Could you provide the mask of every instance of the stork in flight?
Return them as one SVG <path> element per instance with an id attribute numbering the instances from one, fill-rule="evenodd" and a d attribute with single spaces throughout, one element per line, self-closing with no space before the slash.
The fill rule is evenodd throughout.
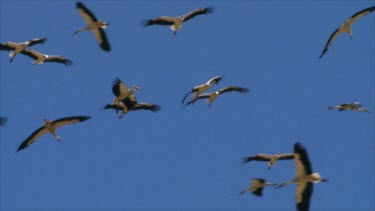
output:
<path id="1" fill-rule="evenodd" d="M 145 26 L 155 25 L 171 25 L 171 30 L 174 30 L 173 35 L 176 35 L 177 31 L 182 27 L 182 22 L 183 22 L 187 21 L 196 16 L 204 14 L 209 14 L 213 13 L 214 9 L 214 7 L 208 7 L 204 8 L 200 8 L 183 15 L 176 17 L 161 16 L 153 19 L 145 20 L 144 23 Z"/>
<path id="2" fill-rule="evenodd" d="M 60 138 L 56 133 L 56 129 L 62 126 L 70 124 L 74 124 L 76 123 L 85 121 L 92 117 L 86 116 L 73 116 L 71 117 L 67 117 L 58 119 L 54 121 L 52 121 L 45 119 L 44 120 L 43 126 L 42 126 L 31 134 L 19 147 L 17 151 L 17 152 L 27 147 L 34 142 L 41 136 L 48 132 L 52 134 L 56 139 L 59 143 L 60 142 Z"/>
<path id="3" fill-rule="evenodd" d="M 5 126 L 8 120 L 6 117 L 0 117 L 0 126 Z"/>
<path id="4" fill-rule="evenodd" d="M 133 97 L 129 96 L 122 100 L 121 101 L 119 104 L 108 104 L 103 108 L 106 109 L 111 109 L 122 110 L 122 112 L 119 118 L 120 119 L 126 114 L 131 111 L 142 110 L 149 110 L 155 113 L 155 112 L 159 112 L 161 110 L 161 106 L 155 104 L 142 102 L 144 103 L 139 103 L 135 100 L 130 99 Z"/>
<path id="5" fill-rule="evenodd" d="M 12 51 L 9 55 L 10 58 L 10 62 L 12 62 L 16 55 L 24 50 L 28 47 L 38 44 L 44 44 L 47 39 L 46 37 L 44 38 L 38 38 L 19 43 L 10 42 L 6 42 L 2 44 L 0 44 L 0 50 L 3 50 Z"/>
<path id="6" fill-rule="evenodd" d="M 205 91 L 206 91 L 211 88 L 214 84 L 218 84 L 223 78 L 223 76 L 217 76 L 213 78 L 212 78 L 209 80 L 204 84 L 196 86 L 192 89 L 191 90 L 190 92 L 186 93 L 182 101 L 183 104 L 185 100 L 189 94 L 193 94 L 194 92 L 194 98 L 196 98 L 202 93 Z"/>
<path id="7" fill-rule="evenodd" d="M 195 98 L 187 103 L 186 105 L 194 104 L 196 100 L 207 98 L 207 102 L 209 102 L 209 106 L 208 104 L 209 108 L 213 102 L 219 95 L 227 92 L 231 92 L 234 91 L 242 93 L 246 93 L 250 91 L 249 89 L 235 86 L 230 86 L 223 88 L 218 91 L 211 93 L 204 94 L 200 95 L 196 98 Z"/>
<path id="8" fill-rule="evenodd" d="M 334 109 L 338 109 L 338 111 L 348 110 L 359 111 L 371 113 L 370 112 L 367 108 L 362 108 L 361 104 L 358 102 L 352 102 L 350 103 L 345 103 L 340 105 L 334 106 L 332 106 L 328 107 L 329 110 Z"/>
<path id="9" fill-rule="evenodd" d="M 343 33 L 347 33 L 352 39 L 353 37 L 352 30 L 351 28 L 353 23 L 363 16 L 364 16 L 374 11 L 375 10 L 375 6 L 373 6 L 368 8 L 367 8 L 360 11 L 356 13 L 345 21 L 342 25 L 333 32 L 329 38 L 323 50 L 323 51 L 319 57 L 320 58 L 322 58 L 324 54 L 328 51 L 329 47 L 331 46 L 333 42 L 339 35 Z"/>
<path id="10" fill-rule="evenodd" d="M 298 211 L 308 211 L 309 209 L 310 201 L 313 190 L 313 183 L 322 182 L 326 182 L 329 180 L 324 179 L 317 173 L 312 173 L 312 169 L 308 155 L 306 149 L 299 143 L 295 143 L 294 147 L 294 151 L 295 155 L 294 157 L 296 172 L 296 177 L 292 181 L 286 182 L 276 187 L 279 188 L 289 184 L 296 183 L 297 188 L 296 191 L 296 203 Z"/>
<path id="11" fill-rule="evenodd" d="M 282 153 L 278 152 L 274 155 L 262 154 L 256 154 L 255 156 L 251 156 L 243 158 L 243 162 L 246 163 L 247 163 L 254 160 L 255 161 L 268 161 L 268 169 L 270 170 L 275 164 L 277 160 L 293 160 L 294 158 L 294 153 L 280 154 Z"/>
<path id="12" fill-rule="evenodd" d="M 276 184 L 268 183 L 265 179 L 255 178 L 253 180 L 252 178 L 252 183 L 249 187 L 244 189 L 244 190 L 240 192 L 240 195 L 246 192 L 250 191 L 255 195 L 260 197 L 262 196 L 263 188 L 267 186 L 276 186 Z"/>
<path id="13" fill-rule="evenodd" d="M 136 90 L 140 90 L 142 89 L 137 86 L 133 85 L 131 89 L 128 89 L 126 85 L 118 78 L 116 77 L 112 85 L 112 90 L 113 94 L 117 97 L 113 100 L 113 104 L 119 106 L 120 102 L 121 101 L 126 98 L 130 96 L 135 102 L 135 98 L 134 94 Z M 118 113 L 118 109 L 116 109 L 116 113 Z"/>
<path id="14" fill-rule="evenodd" d="M 34 50 L 28 49 L 21 51 L 21 53 L 30 57 L 35 60 L 34 61 L 33 64 L 42 64 L 45 62 L 54 62 L 63 64 L 67 66 L 69 66 L 73 64 L 73 62 L 72 61 L 67 59 L 62 56 L 58 55 L 48 55 L 40 53 Z"/>
<path id="15" fill-rule="evenodd" d="M 109 52 L 111 49 L 107 36 L 104 30 L 104 29 L 110 24 L 105 22 L 98 20 L 92 12 L 80 2 L 76 2 L 76 6 L 80 14 L 85 20 L 87 25 L 85 28 L 79 29 L 72 35 L 74 35 L 78 33 L 83 31 L 90 30 L 93 32 L 98 43 L 103 50 Z"/>

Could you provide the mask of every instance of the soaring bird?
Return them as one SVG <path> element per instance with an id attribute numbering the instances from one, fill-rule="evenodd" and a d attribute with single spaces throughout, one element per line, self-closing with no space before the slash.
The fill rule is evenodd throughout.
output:
<path id="1" fill-rule="evenodd" d="M 269 183 L 264 180 L 266 179 L 264 179 L 256 178 L 252 179 L 252 183 L 249 187 L 244 189 L 244 190 L 239 193 L 242 194 L 248 191 L 250 191 L 255 195 L 261 197 L 262 195 L 263 188 L 266 186 L 275 186 L 276 184 Z"/>
<path id="2" fill-rule="evenodd" d="M 223 88 L 218 91 L 211 93 L 204 94 L 200 95 L 196 98 L 195 98 L 187 103 L 186 105 L 193 104 L 194 104 L 196 100 L 207 98 L 207 102 L 209 102 L 209 106 L 208 104 L 209 108 L 213 102 L 219 95 L 227 92 L 231 92 L 234 91 L 242 93 L 246 93 L 250 91 L 249 89 L 235 86 L 229 86 L 224 88 Z"/>
<path id="3" fill-rule="evenodd" d="M 294 147 L 294 151 L 295 155 L 294 157 L 296 170 L 296 177 L 292 181 L 286 182 L 276 187 L 279 188 L 289 184 L 296 183 L 297 187 L 296 192 L 296 204 L 299 211 L 309 211 L 310 200 L 313 190 L 313 183 L 322 182 L 326 182 L 329 180 L 324 179 L 317 173 L 312 173 L 312 168 L 308 156 L 306 149 L 299 143 L 295 143 Z"/>
<path id="4" fill-rule="evenodd" d="M 197 98 L 199 95 L 205 91 L 206 91 L 211 88 L 214 84 L 218 84 L 223 78 L 223 76 L 217 76 L 213 78 L 212 78 L 205 83 L 201 85 L 196 86 L 189 92 L 185 95 L 182 101 L 183 104 L 188 95 L 194 93 L 194 98 Z"/>
<path id="5" fill-rule="evenodd" d="M 60 142 L 60 138 L 56 133 L 56 129 L 62 126 L 70 124 L 74 124 L 76 123 L 85 121 L 92 117 L 86 116 L 73 116 L 71 117 L 67 117 L 58 119 L 54 121 L 52 121 L 45 119 L 44 120 L 43 126 L 42 126 L 31 134 L 26 140 L 22 142 L 17 151 L 17 152 L 27 147 L 35 141 L 41 136 L 46 133 L 50 133 L 56 138 L 58 142 Z"/>
<path id="6" fill-rule="evenodd" d="M 142 110 L 149 110 L 155 113 L 155 112 L 159 112 L 161 109 L 162 108 L 158 105 L 150 103 L 138 103 L 134 104 L 133 108 L 130 109 L 126 107 L 122 100 L 121 103 L 119 105 L 115 104 L 108 104 L 103 108 L 106 109 L 112 109 L 121 110 L 123 111 L 120 116 L 119 118 L 121 119 L 124 115 L 131 111 Z"/>
<path id="7" fill-rule="evenodd" d="M 332 109 L 336 109 L 336 107 L 339 111 L 348 110 L 359 111 L 371 113 L 370 112 L 367 108 L 362 108 L 361 104 L 358 102 L 352 102 L 350 103 L 346 103 L 339 105 L 335 106 L 331 106 L 327 108 L 330 110 Z"/>
<path id="8" fill-rule="evenodd" d="M 268 166 L 269 170 L 274 166 L 277 160 L 290 160 L 294 159 L 294 153 L 280 154 L 282 153 L 278 152 L 274 155 L 262 154 L 256 154 L 255 156 L 251 156 L 243 158 L 243 162 L 246 163 L 247 163 L 253 160 L 258 161 L 268 161 Z"/>
<path id="9" fill-rule="evenodd" d="M 0 117 L 0 126 L 5 126 L 8 120 L 6 117 Z"/>
<path id="10" fill-rule="evenodd" d="M 110 24 L 105 22 L 98 20 L 92 12 L 80 2 L 76 2 L 76 6 L 80 14 L 85 20 L 87 25 L 85 28 L 79 29 L 72 35 L 74 35 L 80 32 L 88 30 L 94 31 L 93 32 L 98 43 L 103 50 L 107 52 L 111 50 L 111 48 L 107 38 L 107 36 L 104 30 L 104 29 Z"/>
<path id="11" fill-rule="evenodd" d="M 10 42 L 6 42 L 2 44 L 0 44 L 0 50 L 2 50 L 13 51 L 9 54 L 10 60 L 10 62 L 12 62 L 16 55 L 26 49 L 27 47 L 32 46 L 36 44 L 43 44 L 47 40 L 46 36 L 45 38 L 38 38 L 26 41 L 27 42 L 18 43 Z"/>
<path id="12" fill-rule="evenodd" d="M 373 6 L 368 8 L 367 8 L 360 11 L 356 13 L 345 21 L 342 25 L 333 32 L 329 38 L 323 50 L 323 51 L 319 57 L 320 58 L 322 58 L 324 54 L 328 51 L 329 47 L 331 46 L 333 42 L 339 35 L 343 33 L 347 33 L 352 39 L 353 37 L 352 31 L 351 27 L 353 23 L 363 16 L 364 16 L 370 13 L 375 10 L 375 6 Z"/>
<path id="13" fill-rule="evenodd" d="M 28 49 L 22 51 L 20 53 L 28 56 L 34 59 L 33 65 L 34 64 L 42 64 L 45 62 L 54 62 L 64 64 L 64 65 L 69 66 L 73 64 L 73 62 L 59 55 L 50 55 L 42 54 L 34 50 Z"/>
<path id="14" fill-rule="evenodd" d="M 176 35 L 177 31 L 182 27 L 182 22 L 183 22 L 187 21 L 196 16 L 204 14 L 209 14 L 213 13 L 214 9 L 214 7 L 207 7 L 205 8 L 200 8 L 188 13 L 187 14 L 176 17 L 161 16 L 153 19 L 145 20 L 144 23 L 145 26 L 156 25 L 171 25 L 171 30 L 174 30 L 173 35 Z"/>
<path id="15" fill-rule="evenodd" d="M 126 98 L 130 96 L 133 100 L 134 102 L 135 98 L 134 94 L 136 90 L 140 90 L 142 89 L 137 86 L 133 85 L 131 89 L 128 89 L 126 85 L 118 78 L 117 77 L 113 80 L 112 89 L 113 94 L 117 97 L 113 100 L 113 104 L 117 104 L 118 107 L 121 101 Z M 118 109 L 116 109 L 116 114 L 118 111 Z"/>

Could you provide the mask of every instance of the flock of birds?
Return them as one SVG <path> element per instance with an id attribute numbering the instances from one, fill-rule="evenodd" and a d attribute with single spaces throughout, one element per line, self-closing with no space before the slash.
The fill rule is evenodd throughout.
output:
<path id="1" fill-rule="evenodd" d="M 293 180 L 278 185 L 266 182 L 264 178 L 254 178 L 250 187 L 243 190 L 240 194 L 250 191 L 258 196 L 262 196 L 262 191 L 265 186 L 275 186 L 279 188 L 289 184 L 297 183 L 296 198 L 297 210 L 309 210 L 311 196 L 313 189 L 313 182 L 326 182 L 327 180 L 320 177 L 319 173 L 312 173 L 312 167 L 306 149 L 299 143 L 295 143 L 293 153 L 282 154 L 278 152 L 274 155 L 262 154 L 258 154 L 244 158 L 242 162 L 247 163 L 251 161 L 267 161 L 269 170 L 279 160 L 295 160 L 296 175 Z M 148 110 L 156 113 L 162 109 L 160 105 L 147 102 L 138 102 L 135 94 L 136 90 L 140 90 L 139 86 L 133 86 L 129 89 L 119 78 L 115 78 L 112 87 L 112 91 L 115 97 L 112 103 L 104 106 L 103 109 L 111 109 L 116 110 L 116 114 L 121 109 L 120 119 L 129 112 L 139 110 Z M 11 63 L 18 54 L 22 54 L 34 59 L 33 64 L 42 64 L 45 62 L 54 62 L 63 64 L 67 66 L 72 65 L 72 61 L 59 55 L 49 55 L 38 52 L 28 48 L 38 44 L 44 44 L 48 38 L 38 38 L 19 43 L 11 42 L 7 42 L 0 44 L 0 50 L 11 51 L 9 55 Z M 192 99 L 184 105 L 193 105 L 198 100 L 203 99 L 207 99 L 209 108 L 215 99 L 223 93 L 232 92 L 246 93 L 251 91 L 247 88 L 236 86 L 228 86 L 211 93 L 204 93 L 222 80 L 224 76 L 217 76 L 212 78 L 205 83 L 194 87 L 183 97 L 182 102 L 184 104 L 188 96 L 192 94 Z M 84 5 L 80 2 L 76 2 L 77 9 L 86 22 L 86 27 L 77 30 L 73 35 L 88 30 L 92 31 L 101 49 L 107 52 L 111 51 L 111 47 L 106 34 L 105 29 L 109 24 L 96 18 L 94 14 Z M 59 143 L 61 138 L 56 134 L 56 129 L 62 126 L 85 121 L 91 118 L 88 116 L 73 116 L 61 118 L 53 121 L 45 119 L 43 125 L 34 132 L 20 144 L 17 152 L 24 149 L 34 142 L 41 136 L 47 133 L 51 133 Z M 143 22 L 144 26 L 159 25 L 170 25 L 174 36 L 182 26 L 182 23 L 200 15 L 212 14 L 214 11 L 214 7 L 206 7 L 197 9 L 186 14 L 176 17 L 161 16 Z M 375 6 L 359 11 L 349 18 L 338 28 L 331 34 L 319 58 L 323 57 L 330 47 L 335 39 L 342 33 L 347 33 L 352 37 L 351 27 L 353 23 L 363 16 L 375 11 Z M 327 109 L 338 109 L 338 111 L 348 110 L 357 111 L 370 112 L 367 108 L 363 108 L 359 102 L 353 102 L 329 107 Z M 0 126 L 4 126 L 7 122 L 7 117 L 0 117 Z"/>

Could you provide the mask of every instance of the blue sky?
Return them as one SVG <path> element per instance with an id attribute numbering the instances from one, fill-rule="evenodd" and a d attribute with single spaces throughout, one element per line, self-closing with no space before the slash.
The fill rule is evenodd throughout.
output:
<path id="1" fill-rule="evenodd" d="M 374 61 L 375 13 L 365 16 L 353 25 L 353 40 L 345 34 L 338 37 L 322 59 L 318 58 L 330 34 L 349 17 L 358 11 L 374 5 L 374 1 L 306 1 L 302 2 L 254 1 L 89 1 L 82 2 L 99 18 L 111 24 L 106 30 L 112 49 L 109 53 L 101 51 L 90 31 L 71 36 L 74 31 L 86 25 L 75 7 L 75 1 L 39 1 L 1 0 L 0 5 L 0 42 L 20 42 L 39 37 L 48 37 L 48 42 L 32 48 L 43 53 L 61 55 L 73 61 L 74 65 L 70 67 L 53 63 L 33 66 L 30 58 L 19 55 L 10 63 L 7 51 L 0 52 L 0 73 L 1 115 L 9 118 L 8 124 L 1 128 L 0 208 L 4 210 L 276 210 L 295 210 L 295 184 L 281 189 L 265 188 L 263 197 L 259 198 L 251 194 L 237 195 L 250 184 L 250 178 L 265 178 L 268 182 L 281 183 L 292 179 L 295 174 L 293 161 L 280 161 L 270 172 L 264 162 L 242 164 L 240 158 L 258 153 L 292 152 L 294 143 L 298 141 L 307 148 L 314 170 L 330 181 L 315 185 L 310 210 L 373 210 L 375 206 L 374 198 L 374 113 L 327 111 L 328 106 L 357 101 L 374 112 Z M 114 99 L 111 89 L 112 81 L 116 76 L 128 85 L 137 85 L 143 89 L 137 93 L 137 100 L 162 105 L 161 112 L 133 111 L 120 120 L 114 112 L 99 109 Z M 204 101 L 199 101 L 192 107 L 185 107 L 180 103 L 185 92 L 217 75 L 224 75 L 224 79 L 210 91 L 231 85 L 246 87 L 251 90 L 248 94 L 229 93 L 219 97 L 209 109 Z M 48 133 L 24 150 L 15 154 L 19 145 L 48 118 L 52 120 L 73 115 L 89 115 L 91 119 L 82 123 L 60 128 L 57 132 L 61 139 L 60 144 Z M 142 27 L 141 20 L 161 16 L 178 16 L 197 8 L 215 5 L 215 14 L 195 18 L 185 23 L 175 37 L 167 26 Z"/>

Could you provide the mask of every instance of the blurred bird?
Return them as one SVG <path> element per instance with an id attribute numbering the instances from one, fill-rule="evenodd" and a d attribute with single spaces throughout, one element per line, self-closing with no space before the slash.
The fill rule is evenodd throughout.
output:
<path id="1" fill-rule="evenodd" d="M 44 38 L 38 38 L 26 41 L 27 42 L 18 43 L 10 42 L 6 42 L 2 44 L 0 44 L 0 50 L 2 50 L 13 51 L 9 54 L 10 60 L 10 62 L 12 62 L 16 55 L 24 50 L 28 47 L 38 44 L 44 44 L 47 39 L 46 37 Z"/>
<path id="2" fill-rule="evenodd" d="M 194 93 L 194 98 L 196 98 L 202 93 L 205 91 L 206 91 L 211 88 L 214 84 L 218 84 L 223 78 L 223 76 L 217 76 L 213 78 L 212 78 L 209 80 L 204 84 L 196 86 L 193 89 L 192 88 L 190 92 L 186 93 L 182 101 L 183 104 L 188 95 Z"/>
<path id="3" fill-rule="evenodd" d="M 289 184 L 296 183 L 297 187 L 296 192 L 296 203 L 298 211 L 308 211 L 310 204 L 310 200 L 313 190 L 313 183 L 322 182 L 326 182 L 329 180 L 324 179 L 317 173 L 312 173 L 312 169 L 308 155 L 306 149 L 299 143 L 295 143 L 294 148 L 294 152 L 295 156 L 294 157 L 296 172 L 296 177 L 292 181 L 286 182 L 278 186 L 275 188 L 279 188 Z"/>
<path id="4" fill-rule="evenodd" d="M 60 142 L 60 138 L 56 133 L 56 129 L 62 126 L 70 124 L 74 124 L 76 123 L 85 121 L 91 117 L 87 116 L 73 116 L 71 117 L 67 117 L 58 119 L 54 121 L 52 121 L 45 119 L 44 120 L 43 126 L 42 126 L 32 133 L 19 147 L 17 151 L 17 152 L 27 147 L 35 141 L 41 136 L 48 132 L 52 134 L 56 139 L 59 143 Z"/>
<path id="5" fill-rule="evenodd" d="M 266 179 L 255 178 L 253 180 L 252 178 L 252 183 L 250 187 L 247 188 L 240 192 L 240 195 L 248 191 L 250 191 L 255 195 L 261 197 L 262 195 L 263 188 L 267 186 L 275 186 L 276 184 L 269 183 L 264 180 Z"/>
<path id="6" fill-rule="evenodd" d="M 274 166 L 277 160 L 293 160 L 294 158 L 294 153 L 280 154 L 282 153 L 278 152 L 274 155 L 262 154 L 257 154 L 254 156 L 245 157 L 243 160 L 244 164 L 253 160 L 258 161 L 268 161 L 268 166 L 269 170 Z"/>
<path id="7" fill-rule="evenodd" d="M 335 106 L 331 106 L 327 108 L 330 110 L 334 109 L 338 109 L 338 111 L 348 110 L 357 111 L 367 112 L 370 113 L 370 111 L 366 108 L 362 108 L 361 104 L 358 102 L 353 102 L 351 103 L 347 103 Z"/>
<path id="8" fill-rule="evenodd" d="M 73 62 L 59 55 L 50 55 L 42 54 L 34 50 L 28 49 L 25 50 L 21 51 L 21 53 L 30 57 L 35 60 L 34 61 L 33 64 L 42 64 L 45 62 L 54 62 L 64 64 L 64 65 L 69 66 L 73 64 Z"/>
<path id="9" fill-rule="evenodd" d="M 208 106 L 210 107 L 214 100 L 221 94 L 228 92 L 237 91 L 235 92 L 246 93 L 250 91 L 250 90 L 246 88 L 239 87 L 233 86 L 229 86 L 212 93 L 209 93 L 200 95 L 196 98 L 195 98 L 187 103 L 186 105 L 194 104 L 196 100 L 207 98 L 207 102 L 209 102 L 209 104 Z"/>
<path id="10" fill-rule="evenodd" d="M 107 36 L 104 30 L 110 24 L 105 22 L 98 20 L 92 12 L 80 2 L 76 2 L 76 6 L 81 16 L 84 18 L 87 25 L 85 28 L 79 29 L 72 35 L 74 35 L 78 33 L 83 31 L 90 30 L 93 32 L 98 43 L 103 50 L 109 52 L 111 49 Z"/>
<path id="11" fill-rule="evenodd" d="M 368 8 L 367 8 L 360 11 L 356 13 L 345 21 L 342 25 L 333 32 L 329 38 L 323 50 L 323 51 L 319 57 L 320 58 L 322 58 L 324 54 L 328 51 L 329 47 L 331 46 L 333 42 L 339 35 L 343 33 L 347 33 L 351 38 L 352 40 L 353 36 L 351 26 L 353 25 L 352 24 L 360 18 L 374 11 L 375 10 L 375 6 L 373 6 Z"/>
<path id="12" fill-rule="evenodd" d="M 173 35 L 176 35 L 177 31 L 182 27 L 182 22 L 185 22 L 196 16 L 204 14 L 209 14 L 213 13 L 214 9 L 214 7 L 208 7 L 204 8 L 200 8 L 193 11 L 187 14 L 176 17 L 172 17 L 162 16 L 154 18 L 155 19 L 144 20 L 144 25 L 146 26 L 155 25 L 171 25 L 171 30 L 173 30 Z"/>

